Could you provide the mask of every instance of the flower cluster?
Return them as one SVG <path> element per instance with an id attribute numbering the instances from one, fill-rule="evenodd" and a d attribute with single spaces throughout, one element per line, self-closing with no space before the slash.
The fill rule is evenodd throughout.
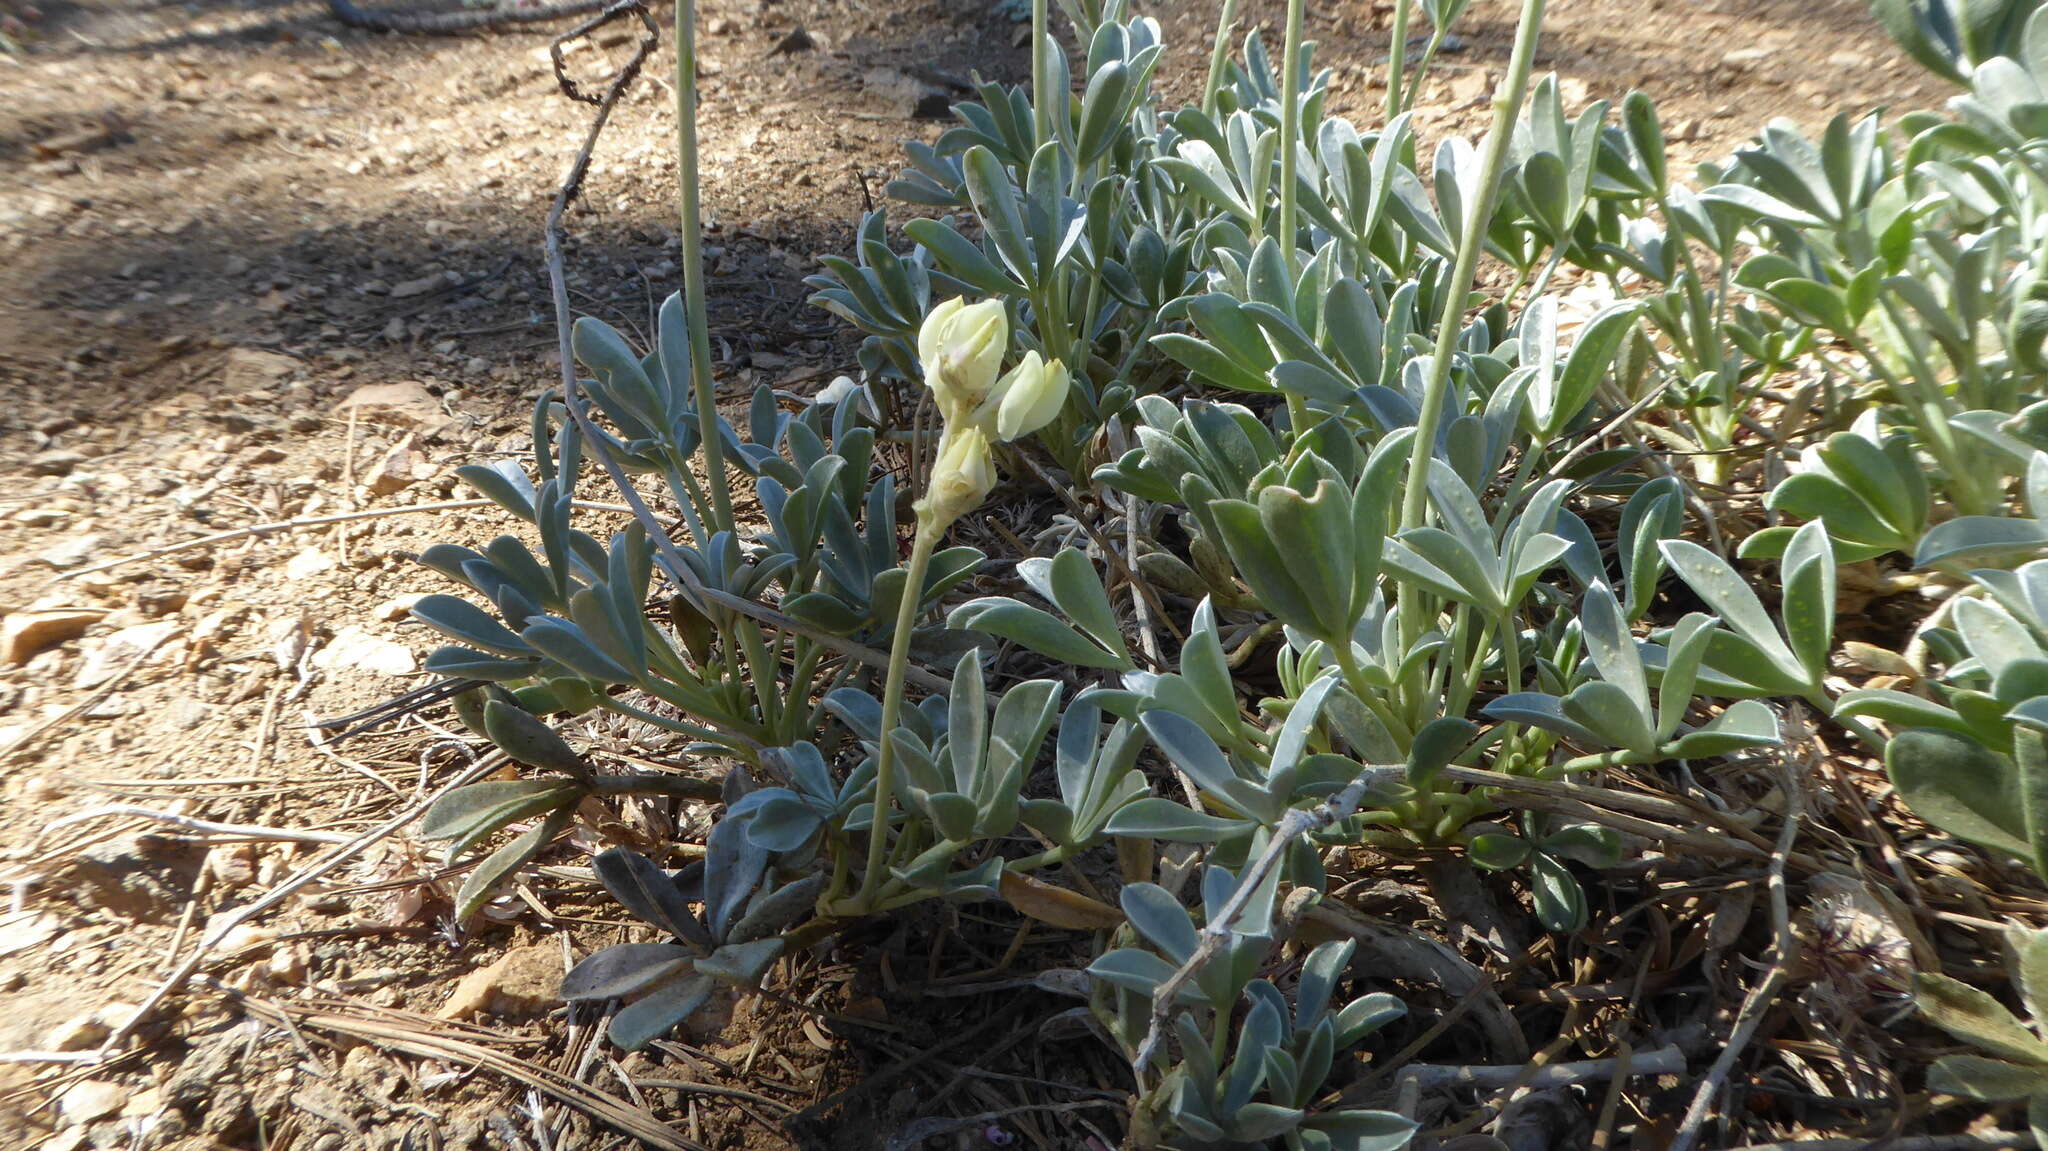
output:
<path id="1" fill-rule="evenodd" d="M 1059 360 L 1046 361 L 1035 351 L 1027 352 L 1007 374 L 1000 369 L 1008 344 L 1008 318 L 1000 299 L 968 305 L 956 297 L 933 308 L 919 331 L 919 351 L 926 379 L 943 419 L 944 429 L 930 483 L 918 506 L 921 530 L 938 531 L 980 504 L 995 485 L 991 443 L 1012 441 L 1039 430 L 1057 417 L 1065 403 L 1070 381 L 1068 370 Z"/>

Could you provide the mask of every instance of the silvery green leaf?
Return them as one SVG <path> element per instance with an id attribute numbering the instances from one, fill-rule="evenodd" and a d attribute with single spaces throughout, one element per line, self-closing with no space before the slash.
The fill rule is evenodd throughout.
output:
<path id="1" fill-rule="evenodd" d="M 641 943 L 618 945 L 601 950 L 583 959 L 564 976 L 560 991 L 561 998 L 569 1001 L 598 1000 L 628 997 L 683 970 L 696 955 L 690 949 L 673 944 Z"/>
<path id="2" fill-rule="evenodd" d="M 1356 950 L 1356 940 L 1324 942 L 1312 950 L 1304 962 L 1296 991 L 1295 1027 L 1299 1032 L 1311 1029 L 1327 1008 L 1332 994 Z"/>
<path id="3" fill-rule="evenodd" d="M 1666 754 L 1678 759 L 1703 759 L 1724 755 L 1747 748 L 1777 744 L 1782 740 L 1777 717 L 1766 704 L 1753 700 L 1736 702 L 1705 725 L 1684 735 L 1664 749 Z"/>
<path id="4" fill-rule="evenodd" d="M 1845 718 L 1871 718 L 1880 720 L 1896 730 L 1911 728 L 1940 728 L 1969 738 L 1975 731 L 1954 709 L 1909 693 L 1887 689 L 1853 689 L 1837 698 L 1833 715 Z"/>
<path id="5" fill-rule="evenodd" d="M 1576 879 L 1564 865 L 1546 854 L 1533 855 L 1531 862 L 1531 882 L 1534 905 L 1539 920 L 1548 930 L 1569 932 L 1578 930 L 1586 924 L 1587 908 L 1584 892 Z"/>
<path id="6" fill-rule="evenodd" d="M 1336 1041 L 1338 1048 L 1348 1047 L 1389 1023 L 1406 1015 L 1408 1009 L 1400 999 L 1388 993 L 1372 993 L 1355 999 L 1343 1007 L 1336 1016 Z"/>
<path id="7" fill-rule="evenodd" d="M 727 933 L 728 944 L 744 944 L 781 932 L 810 911 L 827 884 L 828 878 L 823 872 L 815 872 L 753 900 Z"/>
<path id="8" fill-rule="evenodd" d="M 1504 695 L 1490 702 L 1482 709 L 1482 713 L 1495 720 L 1522 723 L 1561 735 L 1582 746 L 1599 746 L 1607 742 L 1566 713 L 1561 698 L 1546 693 L 1522 692 Z"/>
<path id="9" fill-rule="evenodd" d="M 1787 547 L 1781 566 L 1783 593 L 1781 608 L 1785 633 L 1804 670 L 1808 683 L 1818 684 L 1825 676 L 1832 645 L 1836 599 L 1836 562 L 1825 524 L 1816 521 L 1801 527 Z"/>
<path id="10" fill-rule="evenodd" d="M 1048 562 L 1047 581 L 1051 594 L 1048 598 L 1083 631 L 1105 649 L 1121 658 L 1125 667 L 1130 666 L 1130 657 L 1113 607 L 1092 564 L 1084 552 L 1078 549 L 1064 549 Z"/>
<path id="11" fill-rule="evenodd" d="M 1610 588 L 1602 581 L 1590 587 L 1582 602 L 1579 618 L 1587 654 L 1603 679 L 1622 690 L 1648 722 L 1654 715 L 1646 676 L 1634 637 L 1630 631 L 1621 607 Z"/>
<path id="12" fill-rule="evenodd" d="M 519 763 L 581 777 L 589 775 L 588 765 L 561 736 L 537 717 L 515 705 L 493 699 L 486 702 L 483 712 L 485 732 L 492 742 Z"/>
<path id="13" fill-rule="evenodd" d="M 1985 516 L 1962 516 L 1933 526 L 1920 541 L 1914 555 L 1915 566 L 1921 568 L 1949 565 L 1977 565 L 2036 554 L 2048 548 L 2048 527 L 2041 520 Z"/>
<path id="14" fill-rule="evenodd" d="M 1304 1130 L 1316 1132 L 1328 1140 L 1329 1151 L 1400 1151 L 1411 1143 L 1418 1124 L 1394 1112 L 1354 1110 L 1324 1112 L 1309 1116 L 1304 1123 Z"/>
<path id="15" fill-rule="evenodd" d="M 1229 1131 L 1233 1139 L 1248 1142 L 1262 1142 L 1293 1130 L 1298 1127 L 1305 1114 L 1304 1110 L 1263 1102 L 1253 1101 L 1242 1104 L 1233 1111 Z M 1259 1078 L 1264 1079 L 1266 1069 L 1262 1066 Z"/>
<path id="16" fill-rule="evenodd" d="M 1544 838 L 1540 847 L 1545 853 L 1562 857 L 1596 868 L 1612 868 L 1620 862 L 1621 844 L 1619 834 L 1612 829 L 1598 824 L 1584 823 L 1564 827 Z"/>
<path id="17" fill-rule="evenodd" d="M 535 507 L 536 489 L 522 467 L 510 460 L 501 460 L 486 464 L 466 465 L 456 469 L 456 475 L 470 486 L 523 521 L 531 523 L 536 519 Z"/>
<path id="18" fill-rule="evenodd" d="M 1581 685 L 1562 699 L 1562 713 L 1581 727 L 1598 735 L 1602 744 L 1644 754 L 1654 753 L 1656 742 L 1652 718 L 1623 687 L 1604 680 L 1596 680 Z"/>
<path id="19" fill-rule="evenodd" d="M 469 602 L 453 596 L 437 594 L 424 597 L 410 609 L 413 618 L 454 639 L 499 655 L 511 657 L 530 657 L 535 654 L 534 648 L 509 629 Z"/>
<path id="20" fill-rule="evenodd" d="M 1681 723 L 1690 704 L 1701 666 L 1713 638 L 1717 619 L 1695 611 L 1681 618 L 1668 637 L 1658 689 L 1658 721 L 1656 732 L 1659 741 L 1668 739 Z"/>
<path id="21" fill-rule="evenodd" d="M 1164 953 L 1176 964 L 1185 963 L 1199 945 L 1198 933 L 1189 914 L 1174 897 L 1163 888 L 1151 883 L 1134 883 L 1125 885 L 1120 894 L 1120 904 L 1127 918 L 1145 939 Z"/>
<path id="22" fill-rule="evenodd" d="M 1447 716 L 1431 721 L 1418 731 L 1411 746 L 1407 768 L 1409 780 L 1419 786 L 1423 786 L 1468 747 L 1478 732 L 1477 725 L 1460 717 Z"/>
<path id="23" fill-rule="evenodd" d="M 1980 1050 L 2032 1066 L 2048 1068 L 2048 1046 L 1989 993 L 1944 975 L 1922 972 L 1914 976 L 1913 996 L 1916 1009 L 1933 1025 Z"/>
<path id="24" fill-rule="evenodd" d="M 1958 597 L 1953 608 L 1955 624 L 1969 650 L 1995 679 L 2009 666 L 2017 661 L 2043 659 L 2045 653 L 2028 628 L 2003 607 L 1996 603 L 1976 598 Z"/>
<path id="25" fill-rule="evenodd" d="M 1141 713 L 1141 723 L 1168 761 L 1191 777 L 1203 791 L 1242 814 L 1267 821 L 1278 818 L 1278 808 L 1284 806 L 1286 797 L 1270 797 L 1256 785 L 1240 776 L 1213 739 L 1195 722 L 1173 711 L 1154 709 Z"/>
<path id="26" fill-rule="evenodd" d="M 1784 641 L 1758 598 L 1743 579 L 1720 557 L 1689 540 L 1662 540 L 1660 547 L 1672 569 L 1717 613 L 1721 620 L 1760 651 L 1783 675 L 1805 682 L 1809 676 L 1803 662 Z"/>
<path id="27" fill-rule="evenodd" d="M 1291 770 L 1299 764 L 1322 708 L 1331 691 L 1340 685 L 1341 677 L 1333 671 L 1318 678 L 1302 691 L 1293 704 L 1275 740 L 1269 767 L 1269 775 Z"/>
<path id="28" fill-rule="evenodd" d="M 988 148 L 977 145 L 966 152 L 962 159 L 967 188 L 975 209 L 1010 274 L 1029 290 L 1037 287 L 1043 270 L 1036 266 L 1033 246 L 1017 202 L 1017 190 L 1003 164 Z"/>
<path id="29" fill-rule="evenodd" d="M 729 927 L 765 874 L 770 852 L 748 836 L 743 822 L 728 818 L 715 825 L 707 839 L 703 878 L 706 921 L 714 938 L 724 938 Z"/>
<path id="30" fill-rule="evenodd" d="M 2048 1092 L 2048 1069 L 2037 1065 L 1996 1060 L 1968 1054 L 1953 1054 L 1938 1059 L 1929 1067 L 1926 1082 L 1929 1091 L 1987 1102 L 1998 1102 L 2037 1098 Z"/>
<path id="31" fill-rule="evenodd" d="M 592 861 L 593 870 L 608 892 L 638 918 L 672 934 L 702 946 L 708 946 L 712 938 L 689 908 L 689 903 L 673 878 L 647 858 L 624 848 L 612 848 L 598 854 Z"/>
<path id="32" fill-rule="evenodd" d="M 1322 633 L 1322 621 L 1316 611 L 1316 604 L 1297 577 L 1297 569 L 1283 557 L 1276 542 L 1269 535 L 1259 507 L 1241 500 L 1228 499 L 1212 502 L 1209 507 L 1222 534 L 1222 540 L 1230 557 L 1263 608 L 1287 624 L 1318 635 Z"/>
<path id="33" fill-rule="evenodd" d="M 1885 748 L 1886 770 L 1902 799 L 1916 816 L 1956 837 L 2024 859 L 2031 855 L 2016 764 L 1967 736 L 1933 729 L 1912 729 L 1896 734 Z"/>
<path id="34" fill-rule="evenodd" d="M 502 847 L 478 864 L 465 879 L 454 900 L 455 914 L 458 920 L 468 918 L 487 902 L 496 886 L 529 862 L 569 825 L 573 817 L 573 808 L 558 808 L 548 813 L 541 822 Z"/>
<path id="35" fill-rule="evenodd" d="M 1113 835 L 1161 839 L 1171 842 L 1214 843 L 1257 826 L 1248 820 L 1226 819 L 1191 810 L 1183 805 L 1161 797 L 1144 797 L 1126 805 L 1117 811 L 1105 825 L 1104 830 Z"/>
<path id="36" fill-rule="evenodd" d="M 1250 1102 L 1253 1094 L 1263 1082 L 1266 1068 L 1265 1050 L 1280 1043 L 1286 1021 L 1270 999 L 1260 998 L 1237 1028 L 1237 1041 L 1219 1100 L 1219 1112 L 1234 1119 Z"/>
<path id="37" fill-rule="evenodd" d="M 635 676 L 603 653 L 573 622 L 549 617 L 526 627 L 520 635 L 530 647 L 587 679 L 604 684 L 622 684 L 634 682 Z"/>
<path id="38" fill-rule="evenodd" d="M 716 949 L 711 955 L 697 960 L 695 966 L 698 972 L 735 986 L 754 988 L 784 950 L 784 940 L 779 937 L 769 937 L 744 943 L 727 944 Z"/>
<path id="39" fill-rule="evenodd" d="M 715 983 L 710 977 L 692 973 L 677 977 L 615 1014 L 608 1028 L 608 1036 L 615 1045 L 626 1051 L 636 1051 L 667 1034 L 678 1024 L 701 1007 L 715 990 Z"/>
<path id="40" fill-rule="evenodd" d="M 1471 836 L 1466 844 L 1469 857 L 1473 865 L 1488 870 L 1508 870 L 1521 866 L 1530 858 L 1533 849 L 1526 839 L 1504 832 L 1483 832 Z"/>
<path id="41" fill-rule="evenodd" d="M 421 838 L 452 840 L 446 859 L 452 861 L 501 828 L 575 802 L 581 793 L 575 785 L 553 780 L 488 781 L 462 787 L 443 797 L 431 807 L 421 823 Z"/>
<path id="42" fill-rule="evenodd" d="M 1108 952 L 1097 958 L 1086 970 L 1093 977 L 1116 986 L 1135 992 L 1149 1000 L 1160 985 L 1170 979 L 1176 970 L 1174 966 L 1151 952 L 1133 947 Z M 1209 998 L 1194 979 L 1181 988 L 1178 1002 L 1206 1006 Z"/>

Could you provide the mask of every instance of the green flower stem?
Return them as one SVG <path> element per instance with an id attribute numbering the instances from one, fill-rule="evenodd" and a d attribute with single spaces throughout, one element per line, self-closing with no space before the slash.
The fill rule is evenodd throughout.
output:
<path id="1" fill-rule="evenodd" d="M 1427 474 L 1443 413 L 1466 301 L 1474 282 L 1485 230 L 1493 212 L 1514 128 L 1527 90 L 1546 0 L 1524 0 L 1508 73 L 1494 93 L 1494 116 L 1480 166 L 1478 195 L 1467 205 L 1457 255 L 1450 275 L 1410 460 L 1400 523 L 1402 532 L 1424 526 L 1427 514 Z M 1400 631 L 1405 648 L 1425 631 L 1428 609 L 1421 596 L 1411 593 L 1400 596 Z M 1406 27 L 1397 27 L 1396 52 Z"/>
<path id="2" fill-rule="evenodd" d="M 1031 15 L 1032 44 L 1031 59 L 1032 74 L 1031 81 L 1034 100 L 1035 146 L 1043 146 L 1051 137 L 1053 121 L 1052 99 L 1054 95 L 1045 82 L 1047 60 L 1048 0 L 1033 0 Z"/>
<path id="3" fill-rule="evenodd" d="M 733 531 L 735 523 L 731 506 L 712 377 L 703 264 L 698 140 L 696 133 L 696 81 L 695 0 L 678 0 L 675 13 L 677 51 L 675 88 L 684 306 L 690 340 L 693 397 L 709 481 L 715 531 Z"/>
<path id="4" fill-rule="evenodd" d="M 1281 160 L 1279 214 L 1274 234 L 1280 243 L 1290 279 L 1296 270 L 1297 171 L 1300 104 L 1299 70 L 1303 20 L 1303 0 L 1288 0 L 1280 91 L 1282 97 L 1280 142 Z"/>
<path id="5" fill-rule="evenodd" d="M 1406 42 L 1411 19 L 1413 0 L 1395 0 L 1392 19 L 1391 40 L 1387 65 L 1387 98 L 1385 116 L 1389 123 L 1404 110 L 1406 105 L 1403 88 L 1406 59 Z"/>
<path id="6" fill-rule="evenodd" d="M 1297 178 L 1300 102 L 1299 69 L 1303 21 L 1303 0 L 1288 0 L 1287 6 L 1280 90 L 1282 101 L 1280 139 L 1280 191 L 1277 221 L 1273 233 L 1280 246 L 1290 282 L 1295 275 L 1297 264 Z M 1290 428 L 1298 441 L 1310 428 L 1310 416 L 1305 397 L 1289 390 L 1286 397 Z"/>
<path id="7" fill-rule="evenodd" d="M 910 642 L 928 566 L 936 544 L 947 526 L 920 514 L 896 620 L 886 677 L 867 860 L 860 892 L 855 898 L 855 907 L 864 912 L 872 910 L 885 878 L 889 832 L 889 815 L 893 807 L 895 763 L 891 733 L 898 727 L 903 704 Z"/>
<path id="8" fill-rule="evenodd" d="M 1204 116 L 1213 117 L 1217 114 L 1217 99 L 1228 63 L 1230 35 L 1234 28 L 1239 0 L 1223 0 L 1212 48 L 1202 104 Z"/>

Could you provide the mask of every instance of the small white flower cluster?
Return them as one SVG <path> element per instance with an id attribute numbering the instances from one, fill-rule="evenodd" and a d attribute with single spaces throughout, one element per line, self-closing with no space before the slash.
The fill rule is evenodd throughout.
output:
<path id="1" fill-rule="evenodd" d="M 931 310 L 919 332 L 919 350 L 926 378 L 945 424 L 928 490 L 918 504 L 921 530 L 939 530 L 981 504 L 996 482 L 989 445 L 1014 440 L 1041 429 L 1058 415 L 1066 401 L 1070 380 L 1068 369 L 1058 360 L 1045 361 L 1036 351 L 1030 351 L 1006 374 L 1000 369 L 1008 344 L 1008 322 L 1003 303 L 997 299 L 969 305 L 955 297 Z"/>

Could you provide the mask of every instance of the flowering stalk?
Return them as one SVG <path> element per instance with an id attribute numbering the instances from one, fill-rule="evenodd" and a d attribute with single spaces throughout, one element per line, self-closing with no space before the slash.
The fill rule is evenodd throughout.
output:
<path id="1" fill-rule="evenodd" d="M 968 306 L 956 298 L 936 306 L 920 328 L 919 347 L 925 378 L 945 425 L 926 490 L 915 504 L 916 527 L 894 629 L 885 686 L 867 857 L 860 889 L 850 902 L 849 912 L 862 915 L 880 909 L 883 899 L 895 786 L 894 731 L 899 725 L 904 698 L 909 648 L 931 556 L 950 525 L 982 503 L 996 483 L 991 442 L 1019 439 L 1049 424 L 1064 408 L 1070 381 L 1065 365 L 1029 351 L 1011 371 L 998 377 L 1009 336 L 1007 313 L 998 299 Z"/>
<path id="2" fill-rule="evenodd" d="M 694 30 L 695 0 L 678 0 L 675 14 L 677 51 L 676 76 L 677 146 L 684 301 L 690 344 L 690 362 L 693 396 L 709 481 L 715 531 L 733 531 L 735 526 L 727 481 L 712 378 L 703 264 L 698 145 L 696 130 L 696 43 Z"/>
<path id="3" fill-rule="evenodd" d="M 1528 85 L 1546 0 L 1524 0 L 1508 71 L 1492 99 L 1494 114 L 1478 174 L 1476 194 L 1467 201 L 1454 265 L 1450 274 L 1412 447 L 1399 524 L 1402 533 L 1426 525 L 1427 512 L 1427 476 L 1444 407 L 1467 299 L 1475 279 L 1477 262 L 1496 201 L 1509 147 Z M 1407 650 L 1426 630 L 1427 621 L 1422 597 L 1411 587 L 1402 594 L 1399 607 L 1403 650 Z"/>

